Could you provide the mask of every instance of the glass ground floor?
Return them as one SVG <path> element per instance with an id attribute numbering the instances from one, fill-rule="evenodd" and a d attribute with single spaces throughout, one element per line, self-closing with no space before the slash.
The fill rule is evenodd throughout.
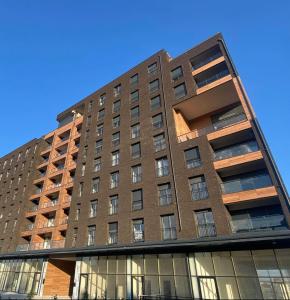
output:
<path id="1" fill-rule="evenodd" d="M 75 257 L 73 262 L 74 266 L 70 281 L 66 280 L 64 284 L 72 285 L 71 293 L 72 299 L 290 299 L 290 249 L 269 249 L 263 250 L 183 253 L 131 255 L 113 256 L 97 256 Z M 42 296 L 45 291 L 50 291 L 52 295 L 56 295 L 58 291 L 53 291 L 53 284 L 48 289 L 45 285 L 51 277 L 53 283 L 55 269 L 48 267 L 51 259 L 26 259 L 2 260 L 0 264 L 0 290 L 21 293 L 32 293 Z M 57 267 L 61 268 L 62 264 L 58 262 Z M 59 276 L 54 282 L 61 280 Z M 54 270 L 50 275 L 50 270 Z"/>

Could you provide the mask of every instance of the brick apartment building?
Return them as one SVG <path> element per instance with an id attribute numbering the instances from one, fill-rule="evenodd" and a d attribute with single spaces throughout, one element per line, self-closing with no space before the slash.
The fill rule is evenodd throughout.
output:
<path id="1" fill-rule="evenodd" d="M 0 159 L 0 291 L 21 294 L 33 294 L 40 297 L 56 295 L 60 298 L 107 299 L 290 299 L 290 220 L 288 195 L 237 72 L 221 35 L 218 34 L 174 59 L 163 49 L 57 116 L 58 128 L 38 139 L 33 140 Z"/>

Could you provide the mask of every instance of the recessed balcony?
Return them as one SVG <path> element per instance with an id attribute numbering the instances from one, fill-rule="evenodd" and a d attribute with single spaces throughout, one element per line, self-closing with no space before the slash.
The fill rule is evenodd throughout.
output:
<path id="1" fill-rule="evenodd" d="M 22 251 L 27 251 L 40 250 L 60 248 L 64 248 L 65 244 L 65 239 L 61 239 L 63 240 L 50 240 L 43 242 L 33 243 L 21 244 L 17 246 L 16 250 L 17 252 Z"/>

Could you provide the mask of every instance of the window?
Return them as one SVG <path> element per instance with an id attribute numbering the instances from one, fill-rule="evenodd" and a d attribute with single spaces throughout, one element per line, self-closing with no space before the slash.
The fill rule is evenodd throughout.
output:
<path id="1" fill-rule="evenodd" d="M 119 150 L 112 153 L 112 161 L 111 159 L 112 163 L 112 166 L 116 166 L 119 165 L 120 158 L 120 154 Z"/>
<path id="2" fill-rule="evenodd" d="M 109 223 L 109 229 L 108 244 L 116 244 L 118 241 L 118 223 L 116 222 L 112 223 Z"/>
<path id="3" fill-rule="evenodd" d="M 78 228 L 74 228 L 73 231 L 72 243 L 72 247 L 76 247 L 77 237 L 78 232 Z"/>
<path id="4" fill-rule="evenodd" d="M 141 156 L 141 144 L 139 143 L 134 143 L 136 144 L 132 144 L 131 147 L 131 155 L 133 159 L 138 158 Z"/>
<path id="5" fill-rule="evenodd" d="M 118 128 L 120 125 L 120 116 L 117 116 L 113 118 L 112 123 L 112 127 L 114 128 Z"/>
<path id="6" fill-rule="evenodd" d="M 193 168 L 201 166 L 201 162 L 200 155 L 198 147 L 195 147 L 184 151 L 186 166 L 188 168 Z"/>
<path id="7" fill-rule="evenodd" d="M 118 85 L 114 87 L 114 96 L 116 97 L 120 95 L 121 91 L 121 84 L 118 84 Z"/>
<path id="8" fill-rule="evenodd" d="M 158 159 L 155 161 L 156 171 L 157 177 L 160 177 L 169 175 L 169 163 L 167 157 L 163 157 L 163 158 Z"/>
<path id="9" fill-rule="evenodd" d="M 136 165 L 131 168 L 131 173 L 132 183 L 136 183 L 141 182 L 142 178 L 142 169 L 141 165 Z"/>
<path id="10" fill-rule="evenodd" d="M 109 215 L 113 215 L 118 213 L 118 195 L 114 195 L 109 198 Z"/>
<path id="11" fill-rule="evenodd" d="M 131 137 L 132 139 L 140 137 L 140 124 L 138 123 L 139 124 L 132 125 L 131 128 Z"/>
<path id="12" fill-rule="evenodd" d="M 153 129 L 158 129 L 163 127 L 163 117 L 161 112 L 160 114 L 158 114 L 152 117 L 152 123 Z"/>
<path id="13" fill-rule="evenodd" d="M 91 124 L 91 116 L 87 116 L 86 121 L 86 125 L 88 128 Z"/>
<path id="14" fill-rule="evenodd" d="M 114 102 L 113 105 L 113 113 L 117 113 L 120 112 L 121 102 L 122 101 L 118 100 Z"/>
<path id="15" fill-rule="evenodd" d="M 158 135 L 157 135 L 153 137 L 154 148 L 155 152 L 157 152 L 165 149 L 166 147 L 165 134 L 163 133 Z"/>
<path id="16" fill-rule="evenodd" d="M 117 133 L 112 134 L 112 145 L 113 147 L 117 147 L 120 143 L 120 132 L 115 132 Z"/>
<path id="17" fill-rule="evenodd" d="M 208 193 L 207 186 L 205 181 L 205 177 L 203 175 L 201 176 L 194 177 L 189 179 L 190 188 L 191 192 L 191 196 L 192 200 L 200 200 L 208 198 Z"/>
<path id="18" fill-rule="evenodd" d="M 183 74 L 182 67 L 180 66 L 171 71 L 171 77 L 172 81 L 176 81 L 182 77 L 183 77 Z"/>
<path id="19" fill-rule="evenodd" d="M 158 188 L 159 203 L 161 206 L 168 205 L 172 203 L 172 192 L 170 183 L 166 183 L 166 184 L 159 185 Z"/>
<path id="20" fill-rule="evenodd" d="M 134 103 L 139 101 L 139 91 L 137 90 L 133 92 L 130 94 L 130 99 L 131 103 Z"/>
<path id="21" fill-rule="evenodd" d="M 90 208 L 89 217 L 91 218 L 96 217 L 97 211 L 97 207 L 98 201 L 96 200 L 92 200 L 90 203 Z"/>
<path id="22" fill-rule="evenodd" d="M 208 210 L 204 210 L 195 212 L 196 224 L 197 224 L 198 236 L 201 237 L 205 237 L 216 236 L 216 230 L 212 212 L 209 208 Z"/>
<path id="23" fill-rule="evenodd" d="M 77 208 L 76 210 L 75 219 L 76 221 L 79 220 L 80 214 L 80 208 Z"/>
<path id="24" fill-rule="evenodd" d="M 106 94 L 105 93 L 101 95 L 100 94 L 99 101 L 99 105 L 102 106 L 105 104 L 106 98 Z"/>
<path id="25" fill-rule="evenodd" d="M 140 189 L 132 191 L 132 209 L 133 211 L 138 210 L 142 210 L 143 208 L 143 194 L 142 189 Z"/>
<path id="26" fill-rule="evenodd" d="M 93 171 L 96 172 L 97 172 L 101 170 L 101 157 L 97 157 L 99 158 L 95 158 L 94 161 L 94 166 Z"/>
<path id="27" fill-rule="evenodd" d="M 100 178 L 98 177 L 94 178 L 92 180 L 92 186 L 91 191 L 92 193 L 96 193 L 99 192 L 100 184 Z"/>
<path id="28" fill-rule="evenodd" d="M 133 86 L 137 85 L 139 80 L 139 78 L 138 74 L 133 75 L 130 79 L 130 85 Z"/>
<path id="29" fill-rule="evenodd" d="M 88 146 L 85 146 L 83 150 L 83 159 L 86 159 L 87 158 Z"/>
<path id="30" fill-rule="evenodd" d="M 172 215 L 161 216 L 161 222 L 162 238 L 163 240 L 167 240 L 176 239 L 176 226 L 175 217 L 172 213 Z"/>
<path id="31" fill-rule="evenodd" d="M 151 111 L 152 111 L 161 107 L 161 100 L 160 95 L 159 95 L 155 97 L 150 100 L 150 105 Z"/>
<path id="32" fill-rule="evenodd" d="M 118 187 L 119 183 L 119 172 L 117 171 L 118 172 L 111 173 L 110 186 L 111 189 L 116 188 Z"/>
<path id="33" fill-rule="evenodd" d="M 81 176 L 84 176 L 85 174 L 86 165 L 84 162 L 82 165 L 81 172 Z"/>
<path id="34" fill-rule="evenodd" d="M 105 109 L 102 109 L 98 111 L 97 119 L 98 121 L 102 121 L 104 119 L 105 113 Z"/>
<path id="35" fill-rule="evenodd" d="M 102 150 L 103 141 L 102 140 L 98 140 L 97 142 L 96 140 L 95 150 L 95 154 L 99 154 Z"/>
<path id="36" fill-rule="evenodd" d="M 89 226 L 88 229 L 88 240 L 87 244 L 88 246 L 92 246 L 95 245 L 96 228 L 96 226 L 95 225 L 93 226 Z"/>
<path id="37" fill-rule="evenodd" d="M 136 242 L 144 241 L 144 219 L 136 219 L 138 220 L 133 220 L 133 241 Z"/>
<path id="38" fill-rule="evenodd" d="M 132 108 L 130 112 L 131 120 L 135 120 L 139 118 L 139 106 L 135 106 L 137 107 Z"/>
<path id="39" fill-rule="evenodd" d="M 186 87 L 184 83 L 183 83 L 179 85 L 175 87 L 174 86 L 174 90 L 175 98 L 178 99 L 179 99 L 185 96 L 187 93 Z"/>
<path id="40" fill-rule="evenodd" d="M 101 137 L 103 135 L 103 131 L 104 127 L 103 124 L 98 124 L 100 125 L 97 125 L 96 129 L 97 137 Z"/>
<path id="41" fill-rule="evenodd" d="M 147 69 L 149 75 L 153 75 L 157 73 L 158 69 L 157 64 L 157 62 L 153 62 L 155 63 L 150 64 Z"/>
<path id="42" fill-rule="evenodd" d="M 82 197 L 83 192 L 83 188 L 84 184 L 83 182 L 80 182 L 79 187 L 79 192 L 78 193 L 79 197 Z"/>
<path id="43" fill-rule="evenodd" d="M 150 93 L 151 93 L 155 92 L 159 90 L 159 79 L 157 79 L 155 80 L 150 82 L 149 85 L 149 89 Z"/>

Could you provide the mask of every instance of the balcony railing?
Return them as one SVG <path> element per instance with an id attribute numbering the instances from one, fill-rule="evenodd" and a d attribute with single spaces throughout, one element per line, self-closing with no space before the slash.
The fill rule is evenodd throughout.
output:
<path id="1" fill-rule="evenodd" d="M 200 88 L 211 83 L 228 75 L 229 75 L 229 71 L 230 70 L 226 69 L 224 70 L 223 70 L 199 82 L 196 82 L 198 88 Z"/>
<path id="2" fill-rule="evenodd" d="M 256 141 L 250 141 L 242 144 L 236 145 L 230 147 L 215 151 L 214 156 L 214 158 L 217 162 L 217 160 L 221 160 L 233 157 L 242 155 L 260 150 Z"/>
<path id="3" fill-rule="evenodd" d="M 16 249 L 17 252 L 21 251 L 38 250 L 48 249 L 55 248 L 64 248 L 65 243 L 65 239 L 63 240 L 55 240 L 43 242 L 37 243 L 22 244 L 17 246 Z"/>
<path id="4" fill-rule="evenodd" d="M 60 203 L 56 200 L 54 201 L 46 202 L 41 204 L 41 208 L 46 208 L 55 206 L 59 204 Z"/>
<path id="5" fill-rule="evenodd" d="M 218 52 L 214 54 L 205 58 L 202 60 L 196 63 L 193 63 L 192 61 L 192 70 L 195 70 L 205 65 L 218 58 L 222 56 L 222 53 L 220 52 Z"/>
<path id="6" fill-rule="evenodd" d="M 48 221 L 43 223 L 38 224 L 38 226 L 36 227 L 41 228 L 48 228 L 53 227 L 55 226 L 55 222 L 54 220 L 50 220 L 52 221 Z"/>
<path id="7" fill-rule="evenodd" d="M 63 185 L 60 183 L 53 183 L 55 184 L 51 184 L 46 187 L 46 190 L 49 190 L 60 187 Z"/>
<path id="8" fill-rule="evenodd" d="M 285 219 L 283 215 L 267 215 L 256 217 L 241 219 L 235 220 L 231 220 L 231 225 L 233 233 L 256 231 L 278 230 L 287 229 L 287 227 L 285 224 Z"/>
<path id="9" fill-rule="evenodd" d="M 198 236 L 201 237 L 211 237 L 216 236 L 216 229 L 215 224 L 198 224 Z"/>
<path id="10" fill-rule="evenodd" d="M 200 129 L 196 129 L 186 133 L 179 136 L 178 137 L 178 142 L 183 142 L 187 140 L 195 138 L 223 129 L 234 125 L 243 122 L 247 120 L 246 116 L 243 112 L 242 114 L 239 114 L 228 117 L 214 123 L 210 126 Z"/>
<path id="11" fill-rule="evenodd" d="M 225 194 L 234 193 L 244 191 L 257 189 L 267 187 L 272 185 L 272 183 L 269 175 L 268 174 L 264 174 L 262 175 L 240 178 L 226 182 L 225 182 L 221 184 L 222 192 Z"/>

